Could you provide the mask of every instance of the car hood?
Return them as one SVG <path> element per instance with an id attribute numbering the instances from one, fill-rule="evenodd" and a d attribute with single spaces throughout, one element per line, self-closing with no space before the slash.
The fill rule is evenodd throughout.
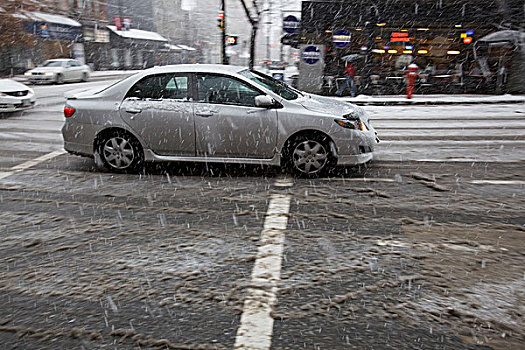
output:
<path id="1" fill-rule="evenodd" d="M 63 67 L 37 67 L 29 71 L 32 72 L 55 72 L 62 71 L 63 69 Z"/>
<path id="2" fill-rule="evenodd" d="M 364 121 L 368 122 L 368 119 L 362 108 L 359 107 L 350 103 L 333 98 L 320 96 L 312 94 L 305 94 L 305 97 L 298 101 L 303 107 L 311 111 L 317 112 L 325 114 L 330 114 L 336 116 L 341 116 L 352 113 L 357 113 Z"/>
<path id="3" fill-rule="evenodd" d="M 25 85 L 16 81 L 9 79 L 0 79 L 0 92 L 10 92 L 28 90 L 30 89 Z"/>

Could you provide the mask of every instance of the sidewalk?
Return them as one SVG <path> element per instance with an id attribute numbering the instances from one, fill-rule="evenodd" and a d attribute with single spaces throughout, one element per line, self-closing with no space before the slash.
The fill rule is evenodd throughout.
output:
<path id="1" fill-rule="evenodd" d="M 408 99 L 403 95 L 376 95 L 372 96 L 368 95 L 359 95 L 356 97 L 336 97 L 336 98 L 358 105 L 438 105 L 469 104 L 506 104 L 525 103 L 525 95 L 511 95 L 507 94 L 503 95 L 491 95 L 459 94 L 452 95 L 436 94 L 429 94 L 427 95 L 413 95 L 413 99 Z"/>

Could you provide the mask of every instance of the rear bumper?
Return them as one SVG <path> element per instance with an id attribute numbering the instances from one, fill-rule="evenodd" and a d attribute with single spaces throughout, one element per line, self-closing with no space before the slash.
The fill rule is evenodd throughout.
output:
<path id="1" fill-rule="evenodd" d="M 64 142 L 64 149 L 69 153 L 76 155 L 89 157 L 93 157 L 93 149 L 92 145 L 89 145 L 70 142 Z"/>
<path id="2" fill-rule="evenodd" d="M 96 129 L 94 125 L 88 124 L 74 123 L 66 120 L 62 128 L 62 133 L 64 141 L 64 149 L 68 152 L 77 155 L 87 156 L 92 157 L 94 152 L 93 147 L 93 140 L 95 139 Z"/>

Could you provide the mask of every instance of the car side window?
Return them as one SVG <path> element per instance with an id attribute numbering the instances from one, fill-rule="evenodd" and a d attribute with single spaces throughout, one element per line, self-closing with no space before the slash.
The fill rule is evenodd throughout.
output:
<path id="1" fill-rule="evenodd" d="M 157 74 L 145 77 L 133 85 L 133 86 L 127 93 L 126 98 L 132 97 L 142 99 L 188 99 L 188 76 L 184 75 L 166 74 Z"/>
<path id="2" fill-rule="evenodd" d="M 220 75 L 210 74 L 197 74 L 198 102 L 245 106 L 255 107 L 255 97 L 263 94 L 263 93 L 243 82 L 233 78 Z"/>
<path id="3" fill-rule="evenodd" d="M 69 61 L 69 65 L 73 67 L 77 67 L 80 66 L 80 63 L 76 61 Z"/>

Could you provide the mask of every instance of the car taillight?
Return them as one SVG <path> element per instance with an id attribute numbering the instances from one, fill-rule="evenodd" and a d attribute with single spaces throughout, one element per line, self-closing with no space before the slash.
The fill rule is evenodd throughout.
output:
<path id="1" fill-rule="evenodd" d="M 66 105 L 64 108 L 64 116 L 67 118 L 71 117 L 74 113 L 75 113 L 76 109 L 70 106 Z"/>

